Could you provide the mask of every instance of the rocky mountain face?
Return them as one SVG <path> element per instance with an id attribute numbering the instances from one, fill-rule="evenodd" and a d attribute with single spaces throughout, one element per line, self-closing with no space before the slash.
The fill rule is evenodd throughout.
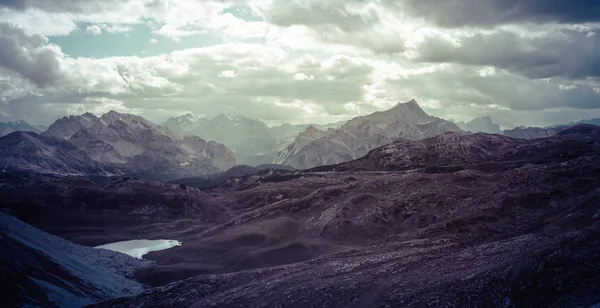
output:
<path id="1" fill-rule="evenodd" d="M 593 126 L 577 126 L 550 137 L 528 140 L 488 134 L 462 134 L 450 132 L 421 140 L 402 140 L 371 150 L 363 159 L 302 171 L 266 170 L 232 179 L 204 191 L 184 184 L 167 184 L 122 177 L 101 186 L 84 178 L 13 173 L 0 175 L 0 207 L 27 223 L 80 245 L 97 245 L 140 237 L 178 239 L 184 246 L 147 255 L 155 264 L 135 271 L 137 281 L 154 287 L 134 296 L 100 303 L 96 307 L 209 307 L 440 307 L 590 307 L 600 302 L 600 189 L 600 128 Z M 0 295 L 2 302 L 16 301 L 12 292 Z M 34 286 L 24 285 L 25 290 L 34 290 Z"/>
<path id="2" fill-rule="evenodd" d="M 45 143 L 61 144 L 63 146 L 78 150 L 77 155 L 85 153 L 85 157 L 79 160 L 88 160 L 87 165 L 96 163 L 109 166 L 122 172 L 137 175 L 148 179 L 167 180 L 214 173 L 226 170 L 237 164 L 234 155 L 227 147 L 214 141 L 208 142 L 198 137 L 188 136 L 182 139 L 168 129 L 154 124 L 139 116 L 119 113 L 112 111 L 99 117 L 89 113 L 79 116 L 73 116 L 61 118 L 51 125 L 40 137 L 44 142 L 33 145 L 29 142 L 30 147 L 41 146 Z M 39 173 L 42 169 L 30 169 L 31 164 L 40 166 L 37 160 L 21 166 L 21 170 L 34 170 Z M 54 157 L 54 161 L 61 161 L 63 165 L 68 166 L 72 164 L 64 156 Z M 38 152 L 44 152 L 48 158 L 51 154 L 41 148 Z M 6 149 L 18 154 L 20 149 Z M 21 157 L 21 161 L 34 158 Z M 55 172 L 56 168 L 47 171 Z M 18 143 L 12 142 L 17 147 Z"/>
<path id="3" fill-rule="evenodd" d="M 304 169 L 322 165 L 335 164 L 362 157 L 369 151 L 375 148 L 399 139 L 416 140 L 436 136 L 449 131 L 461 131 L 456 124 L 426 114 L 414 100 L 409 102 L 400 104 L 389 110 L 355 118 L 347 122 L 338 129 L 330 129 L 325 132 L 310 128 L 296 139 L 294 143 L 278 153 L 274 163 L 284 164 L 300 169 Z"/>
<path id="4" fill-rule="evenodd" d="M 502 131 L 499 125 L 493 122 L 493 119 L 489 116 L 475 118 L 469 122 L 466 123 L 461 121 L 456 123 L 461 130 L 474 133 L 482 132 L 487 133 L 498 134 L 502 134 Z"/>
<path id="5" fill-rule="evenodd" d="M 340 126 L 344 123 L 340 122 L 324 125 L 298 125 L 284 124 L 277 126 L 269 127 L 262 121 L 245 117 L 237 114 L 220 114 L 213 118 L 200 118 L 189 113 L 167 120 L 163 125 L 181 134 L 193 134 L 209 140 L 215 140 L 224 144 L 234 152 L 239 163 L 254 166 L 271 163 L 277 152 L 292 143 L 298 134 L 310 126 L 322 129 Z"/>
<path id="6" fill-rule="evenodd" d="M 26 170 L 41 173 L 74 174 L 81 175 L 83 174 L 94 175 L 103 175 L 120 174 L 118 168 L 93 160 L 85 151 L 78 148 L 70 142 L 60 139 L 41 136 L 32 132 L 23 132 L 19 131 L 0 138 L 0 169 L 5 172 L 16 170 Z"/>
<path id="7" fill-rule="evenodd" d="M 0 137 L 4 136 L 16 131 L 20 131 L 40 133 L 42 131 L 42 127 L 34 126 L 24 121 L 16 121 L 14 122 L 0 122 Z"/>

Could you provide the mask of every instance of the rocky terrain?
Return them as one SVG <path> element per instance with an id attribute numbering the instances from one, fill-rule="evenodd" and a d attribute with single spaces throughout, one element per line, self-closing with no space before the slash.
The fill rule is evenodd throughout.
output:
<path id="1" fill-rule="evenodd" d="M 85 178 L 19 173 L 3 174 L 0 183 L 0 208 L 30 224 L 78 244 L 93 246 L 141 237 L 149 239 L 168 238 L 182 241 L 184 246 L 148 254 L 155 265 L 137 270 L 135 276 L 139 282 L 155 287 L 135 296 L 101 303 L 101 307 L 211 307 L 432 307 L 447 306 L 488 307 L 585 307 L 600 303 L 600 131 L 599 127 L 579 125 L 547 138 L 524 140 L 497 135 L 448 133 L 422 140 L 404 140 L 371 150 L 362 159 L 303 171 L 266 170 L 225 181 L 219 185 L 203 190 L 180 184 L 166 184 L 121 177 L 104 184 L 97 184 Z"/>
<path id="2" fill-rule="evenodd" d="M 474 133 L 481 132 L 495 134 L 502 134 L 502 131 L 499 125 L 493 122 L 493 119 L 489 116 L 485 116 L 483 117 L 479 117 L 472 120 L 468 122 L 458 122 L 456 123 L 461 130 Z"/>
<path id="3" fill-rule="evenodd" d="M 10 172 L 16 170 L 28 170 L 40 173 L 52 173 L 69 175 L 105 175 L 120 174 L 120 171 L 115 167 L 95 161 L 84 151 L 78 148 L 70 142 L 64 140 L 41 136 L 33 132 L 21 132 L 19 131 L 0 138 L 0 167 L 2 172 Z"/>
<path id="4" fill-rule="evenodd" d="M 449 131 L 461 131 L 456 124 L 426 114 L 414 100 L 406 103 L 401 103 L 389 110 L 355 118 L 347 122 L 338 129 L 330 129 L 325 132 L 310 127 L 296 139 L 294 143 L 278 153 L 274 163 L 287 165 L 299 169 L 304 169 L 323 165 L 334 164 L 359 158 L 365 155 L 370 150 L 400 139 L 415 140 L 427 138 L 439 135 Z"/>
<path id="5" fill-rule="evenodd" d="M 133 279 L 134 270 L 149 266 L 151 262 L 135 260 L 119 253 L 77 245 L 34 228 L 0 211 L 0 286 L 2 290 L 2 307 L 79 307 L 119 297 L 131 296 L 139 293 L 144 289 L 143 285 Z"/>
<path id="6" fill-rule="evenodd" d="M 254 167 L 245 165 L 239 165 L 225 171 L 219 173 L 197 177 L 179 179 L 169 182 L 176 184 L 182 184 L 203 189 L 212 187 L 227 181 L 228 179 L 242 177 L 248 175 L 253 175 L 265 170 L 284 170 L 291 171 L 295 169 L 282 165 L 266 164 L 264 165 L 259 165 Z"/>
<path id="7" fill-rule="evenodd" d="M 58 120 L 39 136 L 31 134 L 23 134 L 1 138 L 0 142 L 6 145 L 0 157 L 0 161 L 12 161 L 8 165 L 13 168 L 38 172 L 62 172 L 92 175 L 101 173 L 95 169 L 112 170 L 116 173 L 127 173 L 148 179 L 161 180 L 168 180 L 214 173 L 226 170 L 236 165 L 235 155 L 225 145 L 212 141 L 207 141 L 195 136 L 180 137 L 166 128 L 153 124 L 141 117 L 112 111 L 100 117 L 87 113 L 80 116 L 65 117 Z M 31 154 L 22 155 L 25 146 Z M 26 138 L 29 142 L 20 142 Z"/>

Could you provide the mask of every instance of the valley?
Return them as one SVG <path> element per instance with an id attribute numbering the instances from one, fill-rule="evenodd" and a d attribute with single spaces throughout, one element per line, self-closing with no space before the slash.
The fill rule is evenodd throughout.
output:
<path id="1" fill-rule="evenodd" d="M 182 184 L 162 183 L 128 177 L 116 177 L 102 184 L 80 176 L 42 175 L 28 172 L 4 174 L 0 186 L 0 206 L 8 213 L 40 229 L 78 244 L 90 247 L 135 239 L 177 239 L 184 245 L 149 253 L 144 258 L 155 263 L 135 271 L 135 279 L 150 288 L 142 295 L 98 304 L 107 307 L 168 306 L 229 307 L 297 305 L 305 307 L 436 306 L 442 301 L 447 305 L 500 306 L 507 302 L 515 306 L 545 305 L 549 306 L 591 305 L 599 302 L 600 286 L 594 280 L 600 273 L 599 229 L 600 143 L 598 126 L 578 125 L 554 137 L 528 140 L 479 133 L 474 135 L 452 132 L 419 141 L 398 141 L 371 151 L 363 158 L 340 164 L 298 171 L 270 169 L 228 179 L 219 184 L 202 189 Z"/>

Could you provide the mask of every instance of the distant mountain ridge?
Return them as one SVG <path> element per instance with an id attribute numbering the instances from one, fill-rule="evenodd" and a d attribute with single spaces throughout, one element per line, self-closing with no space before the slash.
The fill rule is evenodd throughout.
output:
<path id="1" fill-rule="evenodd" d="M 355 118 L 347 122 L 338 129 L 330 129 L 325 132 L 317 130 L 313 127 L 300 134 L 294 143 L 278 153 L 274 163 L 287 165 L 299 169 L 305 169 L 323 165 L 335 164 L 359 158 L 365 155 L 373 149 L 400 139 L 417 140 L 436 136 L 449 131 L 460 131 L 459 127 L 454 123 L 428 115 L 420 107 L 416 101 L 412 100 L 406 103 L 400 103 L 390 110 L 378 112 L 368 115 Z"/>
<path id="2" fill-rule="evenodd" d="M 21 121 L 9 122 L 0 122 L 0 137 L 4 136 L 16 131 L 25 131 L 39 133 L 43 130 L 43 128 L 39 126 L 35 126 L 24 121 L 19 120 Z"/>
<path id="3" fill-rule="evenodd" d="M 163 125 L 180 134 L 193 134 L 208 140 L 214 140 L 223 143 L 235 153 L 239 163 L 254 166 L 271 163 L 277 152 L 292 142 L 296 136 L 311 125 L 299 125 L 283 124 L 278 126 L 270 127 L 260 120 L 248 118 L 235 113 L 221 114 L 211 118 L 205 118 L 197 117 L 190 113 L 168 119 Z M 343 123 L 338 122 L 327 125 L 314 125 L 321 128 L 338 127 Z"/>
<path id="4" fill-rule="evenodd" d="M 61 172 L 85 174 L 103 174 L 100 170 L 118 170 L 117 172 L 133 174 L 150 179 L 167 180 L 214 173 L 226 170 L 236 165 L 235 155 L 223 145 L 213 141 L 208 142 L 196 136 L 188 136 L 181 138 L 167 128 L 153 124 L 142 117 L 111 111 L 99 117 L 87 112 L 80 116 L 70 116 L 59 119 L 40 135 L 21 133 L 9 138 L 3 137 L 0 141 L 8 145 L 0 159 L 5 160 L 13 168 L 43 172 Z M 25 156 L 20 154 L 25 148 L 36 155 Z M 76 168 L 67 168 L 76 161 Z"/>
<path id="5" fill-rule="evenodd" d="M 474 133 L 482 132 L 486 133 L 499 134 L 503 134 L 499 124 L 495 124 L 491 116 L 484 116 L 482 117 L 477 117 L 466 123 L 461 121 L 456 123 L 462 130 Z"/>

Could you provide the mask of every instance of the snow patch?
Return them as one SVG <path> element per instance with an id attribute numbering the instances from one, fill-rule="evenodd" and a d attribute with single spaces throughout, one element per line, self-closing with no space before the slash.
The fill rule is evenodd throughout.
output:
<path id="1" fill-rule="evenodd" d="M 135 258 L 140 259 L 149 252 L 158 251 L 169 249 L 176 246 L 180 246 L 183 244 L 177 240 L 166 240 L 135 240 L 125 241 L 108 244 L 94 247 L 96 248 L 109 250 L 119 252 L 131 256 Z"/>

